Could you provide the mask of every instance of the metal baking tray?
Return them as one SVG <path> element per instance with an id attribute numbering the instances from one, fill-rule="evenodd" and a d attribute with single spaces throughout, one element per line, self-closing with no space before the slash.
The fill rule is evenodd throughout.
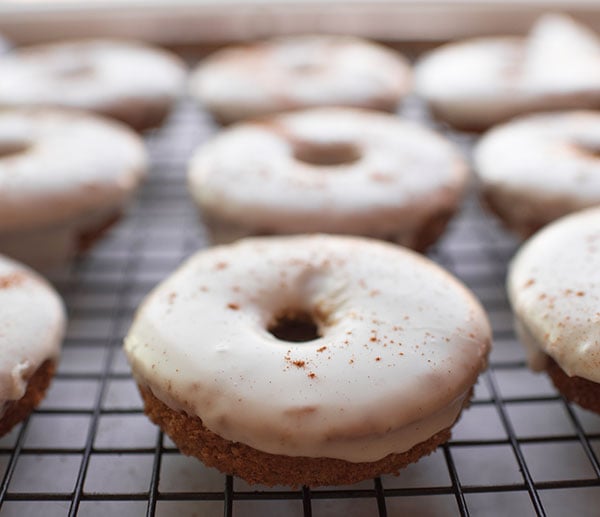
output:
<path id="1" fill-rule="evenodd" d="M 202 465 L 198 460 L 183 456 L 143 414 L 142 404 L 120 346 L 136 308 L 147 292 L 194 252 L 206 245 L 205 232 L 185 188 L 186 163 L 194 148 L 218 129 L 206 114 L 184 99 L 164 127 L 148 134 L 146 140 L 152 163 L 150 176 L 126 217 L 100 244 L 53 281 L 66 300 L 70 321 L 59 369 L 45 400 L 29 419 L 0 440 L 0 516 L 115 516 L 295 516 L 496 516 L 561 515 L 597 516 L 600 508 L 600 418 L 565 401 L 553 388 L 547 377 L 529 372 L 522 349 L 514 335 L 504 287 L 507 264 L 519 244 L 490 216 L 483 213 L 473 192 L 443 238 L 428 255 L 458 276 L 476 293 L 488 311 L 495 335 L 489 370 L 479 378 L 472 406 L 463 415 L 454 429 L 451 441 L 429 456 L 403 470 L 399 477 L 387 476 L 350 486 L 297 490 L 252 486 Z M 421 102 L 410 98 L 402 109 L 404 116 L 424 121 L 446 133 L 468 153 L 475 137 L 450 131 L 432 122 Z"/>

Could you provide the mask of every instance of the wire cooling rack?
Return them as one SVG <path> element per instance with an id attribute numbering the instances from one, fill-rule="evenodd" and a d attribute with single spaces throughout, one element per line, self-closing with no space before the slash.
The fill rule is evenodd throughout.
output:
<path id="1" fill-rule="evenodd" d="M 566 402 L 553 388 L 545 375 L 531 374 L 525 364 L 523 350 L 514 337 L 504 287 L 506 265 L 518 245 L 492 218 L 482 213 L 473 195 L 467 200 L 442 241 L 429 252 L 431 257 L 463 279 L 479 297 L 489 313 L 494 331 L 494 344 L 489 370 L 479 378 L 473 402 L 454 429 L 452 441 L 403 471 L 399 477 L 385 476 L 351 486 L 296 490 L 253 486 L 203 466 L 198 460 L 182 456 L 174 446 L 143 414 L 142 404 L 120 346 L 136 308 L 146 293 L 194 251 L 206 245 L 205 235 L 185 188 L 186 162 L 195 146 L 216 130 L 209 118 L 186 101 L 175 111 L 165 127 L 147 136 L 152 165 L 150 177 L 126 219 L 90 253 L 54 280 L 69 307 L 70 323 L 60 366 L 46 399 L 27 421 L 0 440 L 0 513 L 2 517 L 107 516 L 285 516 L 405 516 L 504 515 L 597 516 L 600 511 L 600 418 Z M 423 119 L 427 116 L 419 102 L 409 101 L 404 108 L 406 116 Z M 470 136 L 449 134 L 468 151 Z"/>

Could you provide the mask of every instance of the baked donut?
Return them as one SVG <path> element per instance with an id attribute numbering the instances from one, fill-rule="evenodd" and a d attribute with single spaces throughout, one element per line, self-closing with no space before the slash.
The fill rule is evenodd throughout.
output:
<path id="1" fill-rule="evenodd" d="M 49 269 L 63 264 L 78 251 L 83 251 L 113 223 L 118 219 L 146 172 L 146 152 L 142 141 L 137 134 L 119 123 L 88 114 L 63 111 L 25 109 L 0 111 L 0 252 L 25 262 L 37 268 Z"/>
<path id="2" fill-rule="evenodd" d="M 490 344 L 490 330 L 484 311 L 470 292 L 449 274 L 421 255 L 386 243 L 353 237 L 309 236 L 253 238 L 199 252 L 151 293 L 139 310 L 125 341 L 125 350 L 145 402 L 145 412 L 172 438 L 183 453 L 200 458 L 205 464 L 239 476 L 251 483 L 315 486 L 350 483 L 397 470 L 431 451 L 450 438 L 450 429 L 468 402 L 478 375 L 485 367 Z"/>
<path id="3" fill-rule="evenodd" d="M 199 64 L 191 76 L 190 93 L 223 124 L 283 111 L 322 106 L 346 106 L 395 111 L 400 101 L 411 89 L 411 70 L 408 61 L 398 53 L 369 41 L 347 36 L 317 35 L 284 37 L 220 50 Z"/>
<path id="4" fill-rule="evenodd" d="M 546 369 L 559 391 L 569 399 L 588 409 L 600 413 L 600 284 L 598 263 L 600 265 L 600 208 L 593 208 L 564 217 L 544 228 L 525 243 L 511 263 L 508 278 L 508 294 L 514 313 L 516 331 L 527 352 L 530 366 L 536 371 Z"/>
<path id="5" fill-rule="evenodd" d="M 488 207 L 499 216 L 506 226 L 526 238 L 551 221 L 571 212 L 595 205 L 600 205 L 600 114 L 590 111 L 551 113 L 525 116 L 493 129 L 483 136 L 474 151 L 475 169 L 481 181 L 483 198 Z"/>
<path id="6" fill-rule="evenodd" d="M 459 128 L 480 130 L 526 112 L 571 109 L 600 108 L 600 40 L 595 33 L 566 16 L 551 13 L 540 18 L 526 37 L 486 37 L 448 44 L 434 50 L 419 61 L 415 68 L 415 90 L 426 99 L 438 117 Z"/>
<path id="7" fill-rule="evenodd" d="M 225 243 L 247 235 L 320 232 L 363 235 L 385 239 L 422 250 L 438 238 L 460 202 L 468 180 L 468 169 L 458 150 L 444 138 L 423 127 L 387 114 L 347 108 L 316 108 L 240 124 L 229 128 L 201 147 L 191 160 L 188 184 L 214 242 Z"/>
<path id="8" fill-rule="evenodd" d="M 183 89 L 186 74 L 184 65 L 177 57 L 166 51 L 136 42 L 93 39 L 71 41 L 24 47 L 0 57 L 0 109 L 23 107 L 50 107 L 73 108 L 95 112 L 121 121 L 138 130 L 146 129 L 160 124 Z"/>
<path id="9" fill-rule="evenodd" d="M 66 317 L 61 299 L 45 280 L 27 268 L 0 255 L 0 436 L 4 435 L 15 425 L 24 419 L 41 401 L 54 373 L 65 328 Z"/>

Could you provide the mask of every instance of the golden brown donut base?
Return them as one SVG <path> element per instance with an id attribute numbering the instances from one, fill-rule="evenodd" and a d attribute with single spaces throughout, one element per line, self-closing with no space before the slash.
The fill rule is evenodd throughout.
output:
<path id="1" fill-rule="evenodd" d="M 122 217 L 122 212 L 118 211 L 113 214 L 100 224 L 94 227 L 87 229 L 78 235 L 77 252 L 83 253 L 89 250 L 93 245 L 96 242 L 104 236 Z"/>
<path id="2" fill-rule="evenodd" d="M 0 419 L 0 437 L 7 433 L 17 424 L 26 418 L 31 412 L 41 401 L 44 397 L 55 371 L 55 363 L 51 360 L 46 360 L 34 373 L 29 380 L 24 396 L 20 400 L 9 402 L 6 407 L 4 414 Z"/>
<path id="3" fill-rule="evenodd" d="M 449 440 L 451 435 L 450 428 L 443 429 L 425 441 L 416 445 L 404 453 L 391 454 L 376 462 L 354 463 L 343 460 L 330 458 L 291 457 L 263 452 L 243 444 L 227 440 L 204 427 L 201 418 L 190 416 L 183 412 L 172 409 L 153 395 L 149 389 L 138 385 L 145 404 L 145 412 L 173 441 L 183 453 L 200 459 L 207 466 L 214 467 L 227 474 L 236 475 L 251 484 L 299 486 L 303 485 L 314 486 L 342 485 L 351 484 L 385 474 L 397 474 L 400 469 L 431 453 L 441 444 Z M 465 407 L 470 399 L 471 393 L 466 400 Z"/>
<path id="4" fill-rule="evenodd" d="M 548 356 L 546 369 L 554 384 L 558 391 L 570 401 L 575 403 L 584 408 L 600 414 L 600 384 L 594 382 L 577 376 L 572 377 L 568 376 L 552 358 Z"/>
<path id="5" fill-rule="evenodd" d="M 498 203 L 494 195 L 491 191 L 483 190 L 480 195 L 482 206 L 488 211 L 495 215 L 502 223 L 505 228 L 515 233 L 524 240 L 530 237 L 549 222 L 546 218 L 530 218 L 526 220 L 515 221 L 510 214 L 504 209 L 502 203 Z"/>
<path id="6" fill-rule="evenodd" d="M 440 238 L 456 210 L 446 208 L 432 214 L 414 231 L 409 243 L 402 241 L 407 239 L 402 239 L 403 235 L 387 235 L 365 234 L 363 236 L 383 240 L 408 247 L 419 252 L 424 252 Z M 210 241 L 215 244 L 226 244 L 247 236 L 268 236 L 285 234 L 286 233 L 267 228 L 251 227 L 241 225 L 204 212 L 200 212 L 200 219 L 207 229 Z"/>
<path id="7" fill-rule="evenodd" d="M 139 132 L 158 127 L 163 123 L 170 111 L 173 101 L 167 98 L 150 101 L 134 99 L 129 99 L 93 110 L 104 116 L 121 121 L 135 130 Z"/>
<path id="8" fill-rule="evenodd" d="M 459 131 L 480 134 L 495 126 L 508 122 L 514 118 L 534 113 L 573 110 L 596 110 L 600 108 L 600 95 L 595 92 L 584 93 L 558 94 L 554 95 L 548 94 L 536 100 L 531 100 L 522 105 L 504 109 L 501 114 L 496 114 L 493 118 L 488 117 L 487 121 L 474 120 L 470 117 L 447 116 L 447 109 L 439 107 L 434 103 L 429 103 L 429 109 L 433 117 L 437 122 L 445 124 Z"/>
<path id="9" fill-rule="evenodd" d="M 244 121 L 252 121 L 261 120 L 283 112 L 288 113 L 310 109 L 324 107 L 342 107 L 378 111 L 390 113 L 396 113 L 402 101 L 398 96 L 391 96 L 387 97 L 374 98 L 367 102 L 363 102 L 328 105 L 299 105 L 290 101 L 280 98 L 278 100 L 284 104 L 271 110 L 267 110 L 248 116 L 231 116 L 231 114 L 203 104 L 199 104 L 201 108 L 209 112 L 213 120 L 218 124 L 222 126 L 227 126 Z"/>

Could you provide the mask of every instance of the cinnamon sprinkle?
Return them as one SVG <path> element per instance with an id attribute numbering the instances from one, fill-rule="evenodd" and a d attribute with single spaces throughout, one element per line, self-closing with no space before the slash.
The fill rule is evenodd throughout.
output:
<path id="1" fill-rule="evenodd" d="M 0 277 L 0 289 L 4 289 L 14 287 L 21 284 L 25 280 L 25 276 L 21 272 L 17 272 L 8 275 Z"/>

